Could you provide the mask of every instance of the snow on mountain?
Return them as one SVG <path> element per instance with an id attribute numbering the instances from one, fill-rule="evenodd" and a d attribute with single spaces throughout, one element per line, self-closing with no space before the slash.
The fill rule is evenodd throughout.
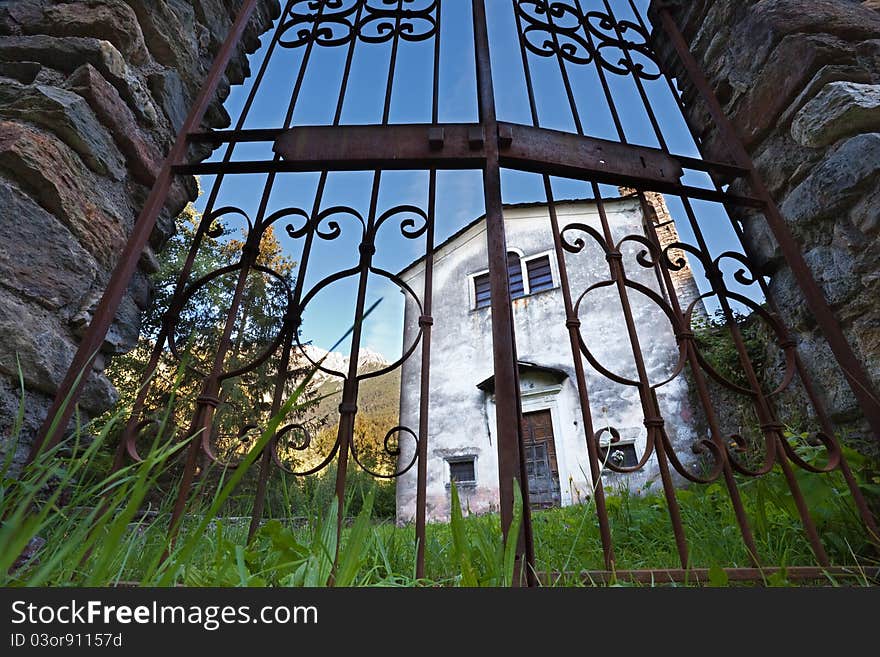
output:
<path id="1" fill-rule="evenodd" d="M 325 358 L 322 364 L 324 368 L 340 372 L 347 373 L 350 359 L 348 355 L 338 352 L 330 352 L 312 345 L 305 345 L 304 349 L 308 357 L 316 363 Z M 389 362 L 382 354 L 367 347 L 361 347 L 358 354 L 358 372 L 364 372 L 373 371 L 389 364 Z M 333 377 L 327 373 L 318 371 L 313 380 L 318 385 Z"/>

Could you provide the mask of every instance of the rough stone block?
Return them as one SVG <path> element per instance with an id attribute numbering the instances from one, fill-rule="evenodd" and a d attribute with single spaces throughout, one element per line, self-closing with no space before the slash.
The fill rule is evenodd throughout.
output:
<path id="1" fill-rule="evenodd" d="M 161 166 L 162 157 L 155 145 L 141 130 L 134 115 L 113 86 L 91 65 L 85 64 L 74 72 L 65 83 L 68 88 L 85 98 L 103 124 L 110 130 L 113 138 L 126 158 L 130 170 L 135 179 L 145 185 L 152 185 L 155 180 Z"/>
<path id="2" fill-rule="evenodd" d="M 855 66 L 834 64 L 822 67 L 804 88 L 797 98 L 790 105 L 780 118 L 778 123 L 779 127 L 790 125 L 800 110 L 820 92 L 829 83 L 842 81 L 847 82 L 870 84 L 874 83 L 873 69 L 865 66 L 864 62 L 860 61 L 859 65 Z"/>
<path id="3" fill-rule="evenodd" d="M 832 307 L 838 307 L 850 299 L 859 288 L 858 279 L 854 271 L 854 257 L 851 251 L 830 246 L 826 247 L 822 246 L 808 251 L 803 256 L 823 291 L 826 299 Z"/>
<path id="4" fill-rule="evenodd" d="M 791 192 L 782 205 L 781 211 L 790 223 L 810 223 L 818 220 L 836 218 L 840 212 L 856 202 L 869 185 L 875 182 L 880 168 L 880 133 L 870 133 L 852 137 L 830 152 L 801 183 Z"/>
<path id="5" fill-rule="evenodd" d="M 49 0 L 13 0 L 2 2 L 0 6 L 0 34 L 7 35 L 21 35 L 26 26 L 38 23 L 49 4 Z"/>
<path id="6" fill-rule="evenodd" d="M 27 390 L 21 391 L 18 376 L 10 377 L 0 376 L 0 460 L 5 460 L 10 450 L 14 450 L 11 465 L 11 473 L 14 477 L 26 461 L 29 451 L 29 446 L 43 421 L 49 408 L 50 400 L 44 395 Z M 24 412 L 20 426 L 13 436 L 13 434 L 20 407 Z"/>
<path id="7" fill-rule="evenodd" d="M 53 136 L 24 125 L 0 120 L 0 169 L 24 185 L 46 210 L 54 214 L 76 237 L 79 242 L 102 266 L 109 268 L 115 263 L 116 255 L 124 243 L 131 220 L 119 211 L 117 203 L 110 194 L 87 169 L 72 150 Z"/>
<path id="8" fill-rule="evenodd" d="M 212 50 L 219 48 L 222 43 L 224 37 L 228 32 L 232 25 L 232 18 L 227 8 L 221 0 L 196 0 L 193 4 L 196 12 L 196 16 L 199 22 L 207 27 L 212 41 Z"/>
<path id="9" fill-rule="evenodd" d="M 859 230 L 863 235 L 871 237 L 876 237 L 880 231 L 880 180 L 877 180 L 876 184 L 865 192 L 859 202 L 854 205 L 849 214 L 850 220 L 855 228 Z"/>
<path id="10" fill-rule="evenodd" d="M 873 132 L 880 131 L 880 85 L 862 84 L 851 82 L 840 81 L 827 84 L 816 97 L 805 105 L 796 116 L 791 129 L 792 136 L 801 145 L 816 148 L 832 144 L 842 138 L 863 132 Z"/>
<path id="11" fill-rule="evenodd" d="M 749 20 L 743 24 L 744 31 L 749 31 L 751 41 L 758 41 L 761 37 L 777 39 L 785 35 L 811 33 L 828 33 L 853 41 L 880 37 L 880 16 L 851 2 L 841 2 L 837 0 L 810 0 L 808 9 L 805 10 L 804 0 L 759 0 L 751 10 Z"/>
<path id="12" fill-rule="evenodd" d="M 36 61 L 69 74 L 80 66 L 87 63 L 98 69 L 106 79 L 112 83 L 129 105 L 148 126 L 156 126 L 158 119 L 158 115 L 148 91 L 143 83 L 129 67 L 121 53 L 109 42 L 93 38 L 75 37 L 54 37 L 43 35 L 9 37 L 0 41 L 0 61 Z"/>
<path id="13" fill-rule="evenodd" d="M 844 63 L 852 61 L 852 54 L 846 43 L 826 35 L 793 35 L 785 38 L 773 52 L 766 66 L 758 77 L 752 89 L 742 97 L 733 112 L 731 120 L 738 129 L 747 149 L 752 148 L 777 125 L 777 120 L 820 68 L 830 63 Z"/>
<path id="14" fill-rule="evenodd" d="M 69 319 L 70 314 L 79 304 L 94 282 L 97 263 L 79 244 L 76 239 L 59 221 L 21 191 L 5 180 L 0 179 L 0 233 L 7 237 L 0 242 L 0 285 L 38 303 L 47 309 L 57 311 L 62 318 Z"/>
<path id="15" fill-rule="evenodd" d="M 22 84 L 32 84 L 36 79 L 42 68 L 40 64 L 36 62 L 0 62 L 0 77 L 5 77 L 16 81 Z"/>
<path id="16" fill-rule="evenodd" d="M 777 198 L 782 198 L 791 185 L 796 185 L 801 181 L 804 175 L 804 171 L 812 167 L 821 157 L 821 153 L 805 148 L 794 141 L 788 134 L 783 132 L 771 134 L 762 142 L 753 155 L 753 160 L 756 166 L 760 171 L 765 172 L 764 181 L 773 195 Z"/>
<path id="17" fill-rule="evenodd" d="M 156 61 L 166 67 L 174 69 L 179 73 L 191 94 L 196 95 L 202 80 L 203 72 L 199 56 L 200 49 L 197 40 L 195 14 L 192 4 L 176 0 L 140 0 L 132 5 L 143 33 L 146 46 Z"/>
<path id="18" fill-rule="evenodd" d="M 802 360 L 811 378 L 816 384 L 816 390 L 822 404 L 834 422 L 846 422 L 860 419 L 860 412 L 858 403 L 840 369 L 833 353 L 824 339 L 815 333 L 801 333 L 797 337 Z"/>
<path id="19" fill-rule="evenodd" d="M 74 354 L 74 344 L 72 338 L 59 324 L 51 312 L 24 302 L 0 287 L 0 372 L 14 379 L 18 378 L 19 366 L 24 375 L 26 387 L 53 396 Z M 114 404 L 118 395 L 104 376 L 91 376 L 80 403 L 87 412 L 100 412 Z"/>
<path id="20" fill-rule="evenodd" d="M 102 346 L 101 352 L 109 356 L 126 353 L 136 346 L 140 332 L 141 322 L 141 309 L 130 296 L 125 296 L 122 300 L 116 315 Z M 103 286 L 99 286 L 91 292 L 79 310 L 71 320 L 71 326 L 75 335 L 81 338 L 92 320 L 103 293 Z"/>
<path id="21" fill-rule="evenodd" d="M 152 74 L 148 78 L 148 85 L 153 96 L 164 111 L 175 133 L 180 131 L 190 110 L 191 99 L 179 74 L 173 69 L 168 69 Z"/>
<path id="22" fill-rule="evenodd" d="M 84 162 L 95 172 L 118 181 L 125 177 L 125 163 L 107 131 L 81 96 L 66 90 L 42 85 L 26 86 L 0 81 L 0 117 L 30 121 L 53 132 L 78 153 Z"/>
<path id="23" fill-rule="evenodd" d="M 783 260 L 778 244 L 763 215 L 758 214 L 745 218 L 743 222 L 745 237 L 750 247 L 750 253 L 757 267 L 763 272 L 772 272 L 778 269 Z"/>
<path id="24" fill-rule="evenodd" d="M 130 61 L 136 65 L 146 64 L 150 60 L 143 41 L 141 30 L 134 13 L 128 5 L 120 0 L 86 0 L 70 3 L 61 3 L 47 6 L 38 15 L 35 20 L 31 19 L 21 25 L 23 34 L 44 34 L 54 36 L 92 37 L 110 42 Z"/>

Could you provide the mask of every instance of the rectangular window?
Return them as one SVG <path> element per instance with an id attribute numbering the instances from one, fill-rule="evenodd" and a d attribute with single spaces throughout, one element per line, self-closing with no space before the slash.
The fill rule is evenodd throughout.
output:
<path id="1" fill-rule="evenodd" d="M 449 461 L 450 473 L 450 481 L 457 483 L 475 483 L 475 463 L 474 458 L 468 458 L 453 461 Z"/>
<path id="2" fill-rule="evenodd" d="M 633 467 L 638 465 L 639 459 L 634 443 L 613 443 L 608 447 L 600 447 L 599 456 L 601 462 L 605 463 L 607 458 L 607 463 L 612 463 L 618 467 Z M 606 453 L 610 448 L 610 454 Z"/>
<path id="3" fill-rule="evenodd" d="M 508 252 L 508 271 L 511 299 L 517 299 L 526 296 L 526 279 L 528 283 L 529 293 L 535 293 L 554 288 L 554 283 L 549 256 L 541 256 L 525 261 L 525 271 L 523 267 L 523 259 L 515 252 Z M 474 293 L 474 309 L 491 307 L 491 302 L 490 278 L 488 272 L 473 277 Z"/>
<path id="4" fill-rule="evenodd" d="M 489 274 L 482 274 L 482 275 L 474 277 L 475 299 L 475 307 L 480 308 L 489 307 L 491 304 L 491 298 Z"/>
<path id="5" fill-rule="evenodd" d="M 508 252 L 508 267 L 509 277 L 510 295 L 512 299 L 516 299 L 525 295 L 522 267 L 520 258 L 518 254 L 514 252 Z"/>
<path id="6" fill-rule="evenodd" d="M 527 261 L 527 269 L 530 292 L 533 293 L 553 288 L 554 286 L 549 256 L 544 256 Z"/>

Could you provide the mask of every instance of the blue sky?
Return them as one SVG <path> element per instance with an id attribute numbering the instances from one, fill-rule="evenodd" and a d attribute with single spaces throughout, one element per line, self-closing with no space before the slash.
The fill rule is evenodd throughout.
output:
<path id="1" fill-rule="evenodd" d="M 441 28 L 440 122 L 469 122 L 477 120 L 470 0 L 444 0 Z M 511 2 L 507 0 L 487 0 L 498 119 L 531 124 Z M 390 117 L 392 123 L 430 123 L 433 40 L 417 43 L 401 42 L 393 89 Z M 341 117 L 344 124 L 381 122 L 391 44 L 357 43 L 351 77 Z M 347 46 L 315 48 L 308 63 L 300 97 L 293 114 L 293 126 L 330 123 L 338 96 Z M 305 48 L 278 49 L 273 56 L 244 128 L 281 127 Z M 484 212 L 481 179 L 478 171 L 438 172 L 436 239 L 438 243 Z M 302 339 L 327 349 L 352 323 L 356 278 L 335 283 L 316 296 L 304 315 Z M 394 360 L 401 352 L 403 296 L 393 283 L 371 276 L 367 301 L 383 298 L 382 306 L 365 323 L 363 344 Z M 539 103 L 541 126 L 574 132 L 574 124 L 555 58 L 529 57 Z M 593 65 L 569 67 L 585 132 L 597 138 L 618 139 Z M 659 146 L 631 77 L 608 76 L 628 141 L 635 144 Z M 662 81 L 647 83 L 648 92 L 672 152 L 697 157 L 697 150 L 666 83 Z M 357 238 L 342 219 L 343 236 L 332 242 L 317 241 L 306 275 L 306 290 L 326 275 L 357 263 Z M 401 203 L 427 208 L 428 172 L 383 172 L 378 212 Z M 348 205 L 367 215 L 373 172 L 331 173 L 321 207 Z M 425 252 L 425 239 L 404 240 L 390 222 L 378 239 L 375 264 L 394 273 Z M 319 174 L 280 174 L 271 194 L 268 212 L 291 206 L 311 209 Z M 234 205 L 254 216 L 266 181 L 266 175 L 227 176 L 221 187 L 217 206 Z M 736 239 L 722 209 L 713 203 L 695 202 L 713 252 L 736 248 Z M 502 182 L 505 203 L 544 201 L 541 176 L 504 170 Z M 587 183 L 553 179 L 556 199 L 589 196 Z M 271 159 L 271 144 L 244 144 L 236 147 L 234 159 Z M 239 118 L 252 79 L 233 90 L 225 105 L 234 121 Z M 635 20 L 628 0 L 610 0 L 618 19 Z M 252 73 L 258 71 L 271 37 L 265 34 L 262 48 L 250 58 Z M 301 245 L 279 230 L 285 248 L 299 261 Z M 679 202 L 668 198 L 674 217 L 685 217 Z M 585 10 L 602 8 L 602 0 L 581 0 Z M 684 240 L 693 241 L 683 219 L 677 223 Z M 707 180 L 692 176 L 685 180 L 694 185 L 707 185 Z M 206 191 L 212 186 L 214 177 L 206 176 L 200 181 Z M 603 195 L 614 196 L 617 190 L 603 186 Z M 204 194 L 196 205 L 202 210 L 208 194 Z M 648 0 L 637 0 L 636 4 L 643 12 Z"/>

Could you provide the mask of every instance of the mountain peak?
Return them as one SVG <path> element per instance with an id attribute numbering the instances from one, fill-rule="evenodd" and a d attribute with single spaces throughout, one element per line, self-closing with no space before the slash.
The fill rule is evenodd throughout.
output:
<path id="1" fill-rule="evenodd" d="M 313 345 L 305 345 L 303 348 L 308 357 L 314 362 L 318 362 L 324 359 L 322 366 L 326 369 L 346 373 L 348 369 L 350 359 L 348 354 L 337 352 L 330 352 Z M 371 371 L 387 366 L 389 362 L 382 354 L 368 347 L 361 347 L 358 353 L 358 372 Z M 327 380 L 331 376 L 323 372 L 317 372 L 315 378 L 317 384 Z"/>

